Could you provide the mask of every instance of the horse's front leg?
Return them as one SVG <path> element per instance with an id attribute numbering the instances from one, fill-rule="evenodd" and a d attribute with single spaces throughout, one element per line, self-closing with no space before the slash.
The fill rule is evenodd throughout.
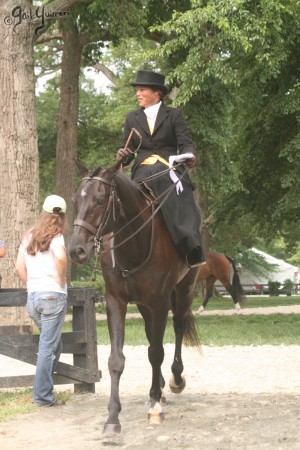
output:
<path id="1" fill-rule="evenodd" d="M 150 345 L 148 349 L 148 357 L 152 367 L 152 382 L 149 394 L 150 396 L 150 408 L 148 412 L 148 419 L 150 424 L 160 424 L 164 419 L 164 415 L 161 404 L 162 391 L 161 386 L 163 380 L 161 372 L 161 368 L 164 358 L 163 340 L 169 308 L 167 303 L 163 312 L 163 301 L 161 298 L 160 303 L 160 307 L 159 311 L 152 311 L 151 332 L 151 338 Z"/>
<path id="2" fill-rule="evenodd" d="M 111 346 L 111 352 L 109 357 L 108 364 L 111 380 L 111 387 L 110 398 L 108 407 L 109 415 L 103 430 L 104 436 L 110 436 L 121 432 L 121 427 L 119 419 L 119 414 L 121 410 L 121 404 L 119 394 L 119 388 L 120 378 L 123 372 L 125 364 L 125 357 L 123 353 L 124 336 L 125 324 L 125 320 L 127 305 L 118 299 L 108 296 L 106 301 L 107 303 L 106 307 Z"/>

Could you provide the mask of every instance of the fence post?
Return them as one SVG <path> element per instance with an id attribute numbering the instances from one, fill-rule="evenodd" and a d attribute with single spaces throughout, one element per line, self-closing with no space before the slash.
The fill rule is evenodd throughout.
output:
<path id="1" fill-rule="evenodd" d="M 91 374 L 97 376 L 98 368 L 97 341 L 96 319 L 95 314 L 95 301 L 97 300 L 94 296 L 94 290 L 87 288 L 83 290 L 84 297 L 83 304 L 79 305 L 73 306 L 73 316 L 72 321 L 73 331 L 80 331 L 85 330 L 86 336 L 86 349 L 85 354 L 78 354 L 74 353 L 73 360 L 75 366 L 88 369 Z M 81 393 L 86 392 L 95 393 L 95 383 L 82 383 L 74 385 L 74 393 Z"/>

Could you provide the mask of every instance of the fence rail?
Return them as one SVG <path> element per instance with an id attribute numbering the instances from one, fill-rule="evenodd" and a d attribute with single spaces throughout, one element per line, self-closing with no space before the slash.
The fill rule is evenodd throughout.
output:
<path id="1" fill-rule="evenodd" d="M 246 295 L 266 295 L 270 294 L 270 289 L 268 284 L 264 284 L 258 283 L 254 284 L 243 284 L 242 282 L 242 287 Z M 294 283 L 292 288 L 290 289 L 286 289 L 283 284 L 280 285 L 278 289 L 278 295 L 299 295 L 300 293 L 300 284 L 298 283 Z M 226 288 L 222 285 L 216 282 L 215 286 L 219 292 L 223 294 L 227 292 Z"/>
<path id="2" fill-rule="evenodd" d="M 54 384 L 74 384 L 74 392 L 95 392 L 95 383 L 101 380 L 101 372 L 98 368 L 95 303 L 99 300 L 97 291 L 92 288 L 78 288 L 68 288 L 68 307 L 72 307 L 72 332 L 62 333 L 63 353 L 73 354 L 73 366 L 59 361 L 54 378 Z M 29 364 L 36 365 L 39 335 L 32 335 L 32 326 L 23 325 L 19 326 L 0 326 L 0 354 L 10 357 Z M 22 307 L 26 305 L 27 294 L 25 289 L 0 289 L 0 312 L 2 307 Z M 24 375 L 18 376 L 0 377 L 0 388 L 24 387 L 33 385 L 34 375 Z"/>

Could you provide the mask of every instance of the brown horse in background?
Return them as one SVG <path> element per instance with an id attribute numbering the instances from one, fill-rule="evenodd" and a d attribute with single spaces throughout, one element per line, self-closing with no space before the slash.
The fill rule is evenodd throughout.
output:
<path id="1" fill-rule="evenodd" d="M 200 268 L 197 279 L 197 283 L 205 281 L 205 298 L 198 310 L 199 313 L 203 312 L 209 300 L 212 296 L 214 286 L 217 280 L 221 282 L 231 296 L 235 305 L 235 309 L 240 309 L 244 301 L 244 292 L 241 285 L 237 269 L 234 260 L 221 253 L 215 252 L 206 252 L 206 261 L 200 265 Z M 231 264 L 234 271 L 232 281 L 231 280 Z"/>

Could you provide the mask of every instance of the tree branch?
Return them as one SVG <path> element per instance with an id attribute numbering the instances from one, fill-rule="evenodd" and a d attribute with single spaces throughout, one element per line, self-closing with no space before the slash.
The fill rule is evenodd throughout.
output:
<path id="1" fill-rule="evenodd" d="M 118 78 L 111 70 L 102 63 L 98 63 L 94 65 L 93 68 L 101 72 L 115 85 Z"/>
<path id="2" fill-rule="evenodd" d="M 35 40 L 35 44 L 44 44 L 54 39 L 61 39 L 63 38 L 63 34 L 58 30 L 52 30 L 54 31 L 50 34 L 45 34 L 45 33 L 38 37 L 36 41 Z"/>
<path id="3" fill-rule="evenodd" d="M 88 4 L 93 2 L 95 0 L 53 0 L 50 4 L 46 5 L 45 6 L 45 10 L 48 11 L 53 11 L 57 12 L 66 10 L 67 9 L 75 4 L 79 3 L 83 3 Z"/>
<path id="4" fill-rule="evenodd" d="M 53 68 L 50 70 L 41 71 L 39 74 L 35 74 L 35 78 L 36 80 L 41 78 L 45 76 L 46 75 L 51 75 L 57 73 L 61 68 L 61 64 L 59 64 L 51 67 Z"/>

